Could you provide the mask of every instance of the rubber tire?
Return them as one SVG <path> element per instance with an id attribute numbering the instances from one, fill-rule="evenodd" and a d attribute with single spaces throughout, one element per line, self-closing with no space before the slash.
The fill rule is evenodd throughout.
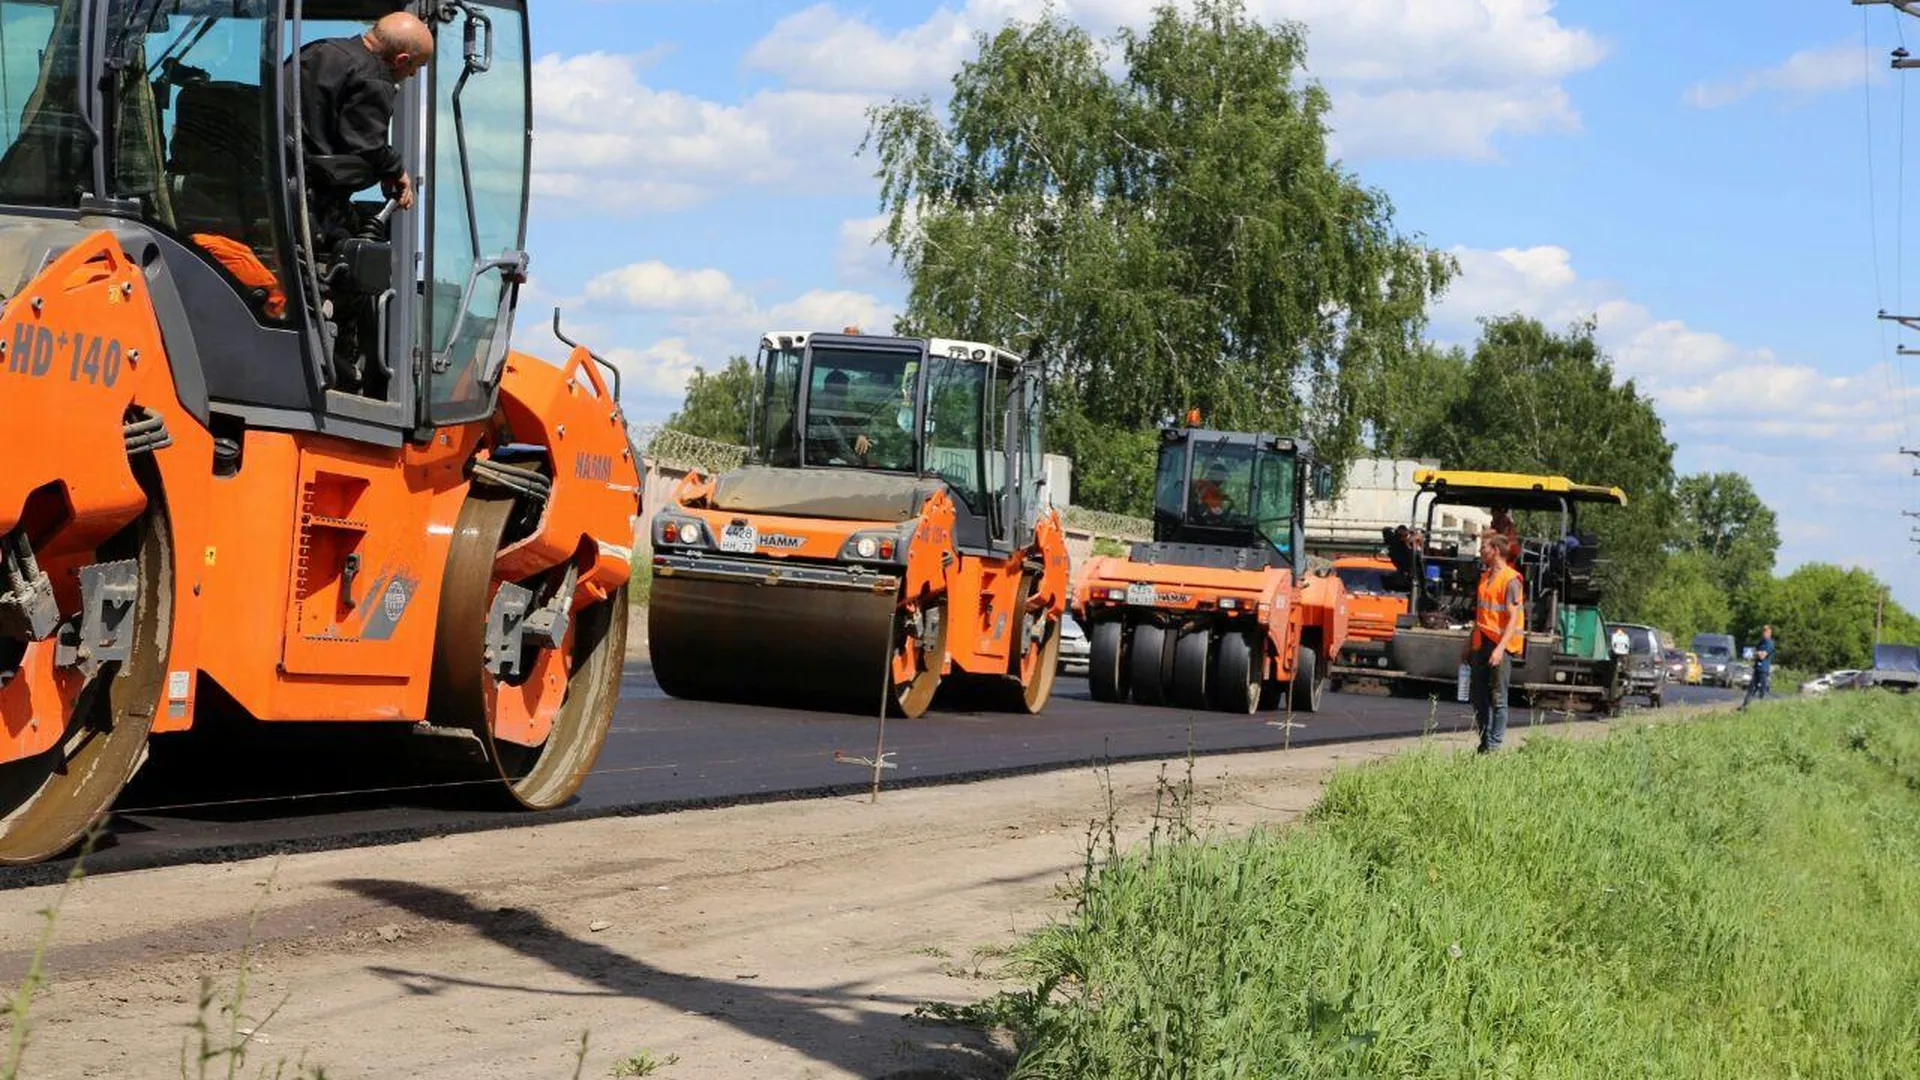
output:
<path id="1" fill-rule="evenodd" d="M 1090 638 L 1089 670 L 1088 674 L 1089 688 L 1094 701 L 1119 704 L 1127 699 L 1130 689 L 1129 658 L 1124 620 L 1109 619 L 1094 624 Z"/>
<path id="2" fill-rule="evenodd" d="M 1165 706 L 1168 702 L 1171 650 L 1168 646 L 1164 628 L 1149 622 L 1141 622 L 1134 627 L 1129 666 L 1133 697 L 1136 703 L 1148 706 Z"/>
<path id="3" fill-rule="evenodd" d="M 1326 682 L 1319 677 L 1317 652 L 1303 644 L 1299 647 L 1294 676 L 1289 685 L 1289 691 L 1294 712 L 1313 713 L 1320 711 Z"/>
<path id="4" fill-rule="evenodd" d="M 1663 707 L 1663 695 L 1658 694 L 1649 695 L 1649 707 L 1653 709 L 1659 709 Z"/>
<path id="5" fill-rule="evenodd" d="M 1172 699 L 1180 707 L 1199 710 L 1211 709 L 1212 632 L 1204 627 L 1196 627 L 1181 633 L 1174 643 Z"/>
<path id="6" fill-rule="evenodd" d="M 1242 632 L 1229 631 L 1222 634 L 1216 651 L 1214 680 L 1217 708 L 1230 713 L 1252 714 L 1260 707 L 1264 689 L 1260 649 L 1254 638 Z"/>

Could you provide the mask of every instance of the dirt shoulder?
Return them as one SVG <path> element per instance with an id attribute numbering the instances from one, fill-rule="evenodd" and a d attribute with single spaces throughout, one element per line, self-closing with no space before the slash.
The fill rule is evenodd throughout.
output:
<path id="1" fill-rule="evenodd" d="M 324 1065 L 329 1077 L 571 1077 L 581 1031 L 591 1031 L 583 1077 L 604 1077 L 641 1050 L 668 1064 L 655 1074 L 666 1078 L 998 1076 L 1001 1051 L 973 1032 L 904 1020 L 922 1001 L 972 1001 L 999 988 L 980 972 L 982 955 L 1067 912 L 1059 892 L 1081 868 L 1091 824 L 1106 818 L 1107 781 L 1123 836 L 1139 837 L 1150 822 L 1162 766 L 1137 764 L 881 794 L 878 804 L 847 798 L 551 825 L 208 867 L 179 867 L 85 881 L 64 904 L 23 1077 L 174 1076 L 203 975 L 230 988 L 253 910 L 256 947 L 246 1011 L 253 1019 L 280 1003 L 246 1069 L 281 1059 Z M 1379 759 L 1419 743 L 1410 739 L 1200 759 L 1194 777 L 1204 820 L 1227 830 L 1291 819 L 1312 804 L 1335 766 Z M 16 983 L 55 887 L 10 892 L 0 916 L 0 978 Z M 1572 728 L 1576 738 L 1605 732 L 1598 724 Z M 1440 737 L 1436 744 L 1464 748 L 1463 737 Z"/>

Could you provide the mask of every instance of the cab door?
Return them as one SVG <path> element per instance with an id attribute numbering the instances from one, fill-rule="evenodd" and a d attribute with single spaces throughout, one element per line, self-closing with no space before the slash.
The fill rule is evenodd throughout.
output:
<path id="1" fill-rule="evenodd" d="M 422 421 L 428 428 L 468 422 L 489 416 L 511 335 L 514 305 L 528 265 L 524 247 L 531 137 L 527 23 L 523 3 L 501 0 L 473 3 L 456 0 L 458 14 L 440 25 L 429 93 L 425 266 L 419 357 L 422 363 Z"/>

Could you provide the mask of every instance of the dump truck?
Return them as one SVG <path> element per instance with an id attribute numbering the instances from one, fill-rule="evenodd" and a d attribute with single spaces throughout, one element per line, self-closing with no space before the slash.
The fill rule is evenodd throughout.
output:
<path id="1" fill-rule="evenodd" d="M 1330 472 L 1314 462 L 1309 445 L 1293 438 L 1171 425 L 1160 429 L 1153 507 L 1153 541 L 1134 544 L 1126 556 L 1097 556 L 1087 563 L 1074 607 L 1091 640 L 1089 686 L 1095 700 L 1249 713 L 1277 706 L 1285 692 L 1293 709 L 1309 713 L 1320 709 L 1331 662 L 1348 635 L 1346 599 L 1340 580 L 1329 572 L 1309 574 L 1303 514 L 1309 491 L 1323 499 L 1330 492 Z"/>
<path id="2" fill-rule="evenodd" d="M 1514 661 L 1510 690 L 1514 700 L 1533 705 L 1558 705 L 1616 712 L 1625 690 L 1625 671 L 1612 655 L 1601 605 L 1600 540 L 1583 519 L 1583 509 L 1626 505 L 1626 496 L 1619 488 L 1576 483 L 1560 476 L 1430 469 L 1415 473 L 1414 525 L 1422 527 L 1428 542 L 1412 556 L 1418 564 L 1408 613 L 1399 618 L 1390 644 L 1388 678 L 1398 693 L 1456 696 L 1464 647 L 1471 633 L 1481 568 L 1476 537 L 1447 538 L 1433 528 L 1437 507 L 1468 506 L 1514 514 L 1521 537 L 1520 571 L 1526 596 L 1525 649 Z"/>
<path id="3" fill-rule="evenodd" d="M 599 753 L 619 691 L 639 479 L 612 372 L 581 347 L 556 366 L 508 349 L 524 255 L 530 140 L 528 26 L 519 0 L 453 0 L 413 6 L 438 39 L 433 65 L 400 88 L 394 140 L 420 189 L 412 211 L 375 197 L 356 203 L 354 235 L 318 242 L 296 80 L 279 78 L 284 58 L 317 38 L 356 36 L 397 4 L 317 0 L 285 5 L 171 0 L 7 0 L 0 4 L 0 51 L 11 58 L 0 137 L 0 432 L 9 444 L 0 473 L 0 863 L 30 863 L 68 850 L 109 808 L 156 741 L 211 725 L 394 731 L 380 746 L 421 747 L 422 767 L 507 804 L 540 810 L 569 800 Z"/>
<path id="4" fill-rule="evenodd" d="M 919 717 L 944 683 L 971 684 L 1015 710 L 1038 714 L 1054 684 L 1068 585 L 1068 558 L 1061 520 L 1047 498 L 1043 463 L 1041 366 L 994 346 L 967 341 L 783 330 L 762 336 L 755 362 L 748 463 L 718 476 L 689 474 L 654 518 L 649 633 L 653 673 L 667 694 L 685 698 L 817 704 Z"/>
<path id="5" fill-rule="evenodd" d="M 1411 583 L 1386 555 L 1352 554 L 1333 558 L 1333 573 L 1341 580 L 1348 598 L 1349 616 L 1347 637 L 1330 670 L 1335 687 L 1345 680 L 1376 680 L 1390 667 L 1389 648 L 1399 617 L 1408 612 Z"/>

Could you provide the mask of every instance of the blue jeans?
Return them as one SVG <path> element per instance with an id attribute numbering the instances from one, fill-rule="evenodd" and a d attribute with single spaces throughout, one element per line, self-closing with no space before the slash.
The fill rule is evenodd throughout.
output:
<path id="1" fill-rule="evenodd" d="M 1765 698 L 1770 696 L 1770 668 L 1762 668 L 1756 665 L 1748 686 L 1741 706 L 1742 710 L 1756 698 Z"/>
<path id="2" fill-rule="evenodd" d="M 1474 646 L 1470 658 L 1469 698 L 1475 713 L 1475 725 L 1480 738 L 1478 750 L 1483 753 L 1497 750 L 1503 742 L 1508 722 L 1508 703 L 1512 661 L 1510 656 L 1504 658 L 1496 668 L 1488 664 L 1493 646 L 1489 643 Z"/>

